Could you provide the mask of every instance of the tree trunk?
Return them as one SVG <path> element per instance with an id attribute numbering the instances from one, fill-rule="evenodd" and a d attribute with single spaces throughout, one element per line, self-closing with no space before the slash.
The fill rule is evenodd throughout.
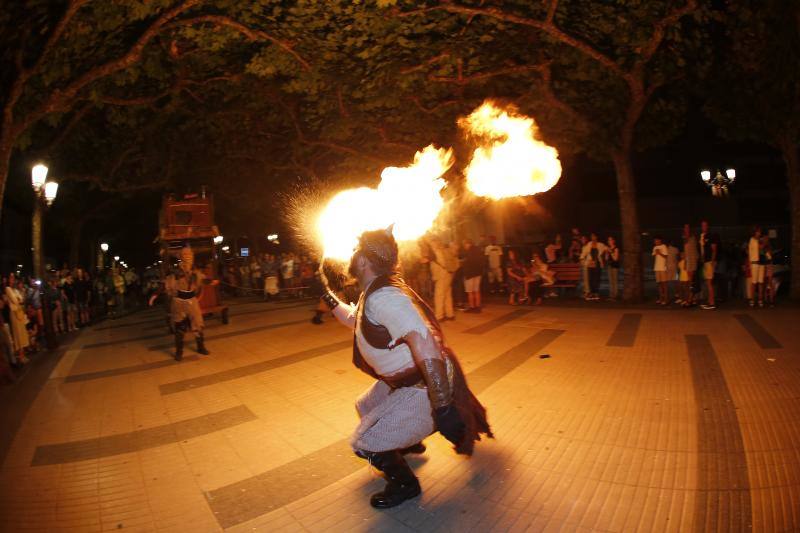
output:
<path id="1" fill-rule="evenodd" d="M 622 229 L 622 247 L 624 279 L 623 292 L 623 300 L 627 302 L 639 302 L 643 300 L 643 272 L 641 248 L 641 238 L 638 217 L 635 180 L 631 162 L 631 149 L 622 149 L 612 154 L 612 158 L 616 173 L 621 225 Z"/>
<path id="2" fill-rule="evenodd" d="M 80 266 L 80 249 L 83 225 L 84 225 L 83 221 L 75 223 L 70 234 L 69 264 L 70 269 Z"/>
<path id="3" fill-rule="evenodd" d="M 791 216 L 791 297 L 794 300 L 800 300 L 800 154 L 798 154 L 798 144 L 788 139 L 781 143 L 781 150 L 786 166 L 787 178 L 790 196 Z"/>
<path id="4" fill-rule="evenodd" d="M 0 221 L 2 218 L 2 211 L 4 199 L 4 195 L 13 148 L 13 141 L 8 138 L 8 133 L 4 130 L 0 136 Z"/>

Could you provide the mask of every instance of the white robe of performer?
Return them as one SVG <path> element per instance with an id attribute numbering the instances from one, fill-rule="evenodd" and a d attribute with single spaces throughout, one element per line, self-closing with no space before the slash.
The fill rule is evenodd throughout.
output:
<path id="1" fill-rule="evenodd" d="M 378 381 L 356 401 L 356 408 L 361 420 L 351 439 L 352 449 L 379 452 L 405 448 L 421 441 L 435 431 L 431 405 L 425 384 L 412 387 L 404 387 L 393 390 L 383 381 Z M 408 296 L 398 288 L 389 286 L 377 290 L 369 296 L 363 315 L 374 324 L 385 326 L 391 335 L 393 348 L 384 350 L 373 347 L 362 336 L 359 320 L 355 326 L 356 341 L 364 359 L 379 375 L 388 376 L 407 370 L 416 365 L 407 343 L 395 343 L 413 330 L 425 337 L 433 334 L 426 320 Z M 365 305 L 363 297 L 360 305 Z"/>

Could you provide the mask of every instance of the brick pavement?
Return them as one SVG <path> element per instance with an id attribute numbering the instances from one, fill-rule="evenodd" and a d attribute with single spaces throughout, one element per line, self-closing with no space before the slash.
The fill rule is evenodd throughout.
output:
<path id="1" fill-rule="evenodd" d="M 800 531 L 800 340 L 795 309 L 696 311 L 581 306 L 524 308 L 491 305 L 480 315 L 461 315 L 444 328 L 473 386 L 488 409 L 496 439 L 479 443 L 471 460 L 456 455 L 438 434 L 427 439 L 428 453 L 410 460 L 424 487 L 421 498 L 382 513 L 368 507 L 368 495 L 382 486 L 382 481 L 347 449 L 347 438 L 357 422 L 352 402 L 371 382 L 350 365 L 350 333 L 331 321 L 317 328 L 307 323 L 312 306 L 247 302 L 232 307 L 231 325 L 212 324 L 207 336 L 211 357 L 189 357 L 179 364 L 168 358 L 169 337 L 158 329 L 158 311 L 147 311 L 85 331 L 61 359 L 29 410 L 0 468 L 0 512 L 3 531 L 220 531 L 521 531 Z"/>

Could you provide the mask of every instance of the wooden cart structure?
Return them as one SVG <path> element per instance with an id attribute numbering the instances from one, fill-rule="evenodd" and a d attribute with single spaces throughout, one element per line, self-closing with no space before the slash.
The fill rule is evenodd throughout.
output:
<path id="1" fill-rule="evenodd" d="M 164 196 L 159 217 L 159 233 L 158 240 L 160 248 L 162 280 L 178 264 L 181 249 L 188 244 L 195 254 L 195 265 L 202 268 L 205 277 L 203 289 L 199 298 L 199 303 L 204 317 L 219 316 L 223 324 L 229 324 L 229 307 L 223 304 L 220 297 L 219 282 L 215 266 L 218 260 L 214 238 L 219 236 L 219 231 L 214 222 L 214 211 L 213 198 L 204 191 L 199 194 L 188 194 L 179 199 L 170 194 Z M 169 301 L 166 308 L 169 315 Z"/>

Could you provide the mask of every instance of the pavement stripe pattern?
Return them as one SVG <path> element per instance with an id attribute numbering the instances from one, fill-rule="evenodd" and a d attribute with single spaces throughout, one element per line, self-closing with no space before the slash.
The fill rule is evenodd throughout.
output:
<path id="1" fill-rule="evenodd" d="M 690 362 L 694 392 L 697 406 L 698 460 L 698 484 L 694 503 L 695 531 L 748 531 L 752 529 L 752 507 L 747 464 L 743 439 L 733 400 L 716 353 L 707 335 L 686 335 L 685 338 Z"/>
<path id="2" fill-rule="evenodd" d="M 80 382 L 117 376 L 146 371 L 171 366 L 179 363 L 173 359 L 159 361 L 124 367 L 100 371 L 76 374 L 69 375 L 63 379 L 65 383 Z M 191 355 L 183 358 L 183 362 L 190 361 L 194 361 L 200 358 L 198 355 Z"/>
<path id="3" fill-rule="evenodd" d="M 342 439 L 324 448 L 278 467 L 244 480 L 206 492 L 205 496 L 221 527 L 228 528 L 260 516 L 319 490 L 365 467 L 364 461 L 355 457 L 347 439 Z M 466 375 L 471 389 L 478 394 L 528 360 L 537 352 L 559 337 L 565 331 L 546 329 L 538 332 L 516 346 Z"/>
<path id="4" fill-rule="evenodd" d="M 733 316 L 750 335 L 762 349 L 780 349 L 782 346 L 779 341 L 768 332 L 758 321 L 748 314 L 734 314 Z"/>
<path id="5" fill-rule="evenodd" d="M 296 303 L 292 305 L 288 305 L 277 307 L 260 308 L 242 311 L 229 314 L 232 321 L 237 317 L 252 314 L 261 314 L 290 309 L 301 308 L 305 307 L 311 309 L 311 303 L 307 302 Z M 160 319 L 161 323 L 143 328 L 145 330 L 157 329 L 166 327 L 166 319 Z"/>
<path id="6" fill-rule="evenodd" d="M 530 313 L 531 309 L 517 309 L 464 331 L 466 333 L 480 335 L 488 332 Z"/>
<path id="7" fill-rule="evenodd" d="M 615 347 L 633 347 L 641 324 L 642 317 L 642 313 L 626 313 L 621 316 L 617 325 L 606 343 L 606 346 Z"/>
<path id="8" fill-rule="evenodd" d="M 228 338 L 259 332 L 295 325 L 309 323 L 309 319 L 300 319 L 302 320 L 297 320 L 259 326 L 232 331 L 206 336 L 204 340 L 216 340 Z M 159 351 L 173 348 L 173 343 L 166 343 L 148 347 L 148 351 Z"/>
<path id="9" fill-rule="evenodd" d="M 352 346 L 352 340 L 346 340 L 297 352 L 284 356 L 198 377 L 163 384 L 159 387 L 161 395 L 167 395 L 190 390 L 200 387 L 208 386 L 248 376 L 304 361 L 316 357 L 329 354 Z"/>
<path id="10" fill-rule="evenodd" d="M 116 435 L 83 440 L 38 446 L 35 451 L 31 466 L 54 465 L 94 459 L 138 451 L 201 436 L 257 419 L 256 415 L 243 404 L 217 412 L 173 423 Z"/>

